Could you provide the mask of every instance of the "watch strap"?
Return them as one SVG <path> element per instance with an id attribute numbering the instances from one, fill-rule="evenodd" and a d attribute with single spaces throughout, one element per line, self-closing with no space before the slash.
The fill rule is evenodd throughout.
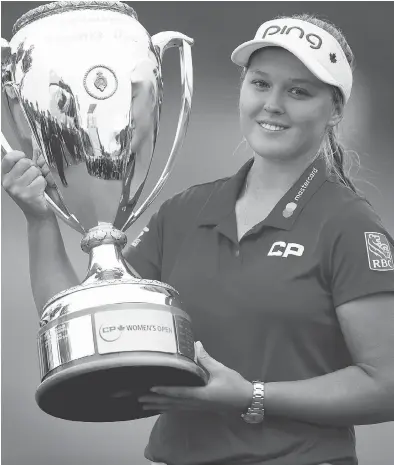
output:
<path id="1" fill-rule="evenodd" d="M 253 395 L 251 404 L 246 412 L 241 415 L 244 421 L 248 423 L 261 423 L 264 419 L 264 401 L 265 395 L 264 382 L 255 380 L 257 381 L 253 381 Z"/>

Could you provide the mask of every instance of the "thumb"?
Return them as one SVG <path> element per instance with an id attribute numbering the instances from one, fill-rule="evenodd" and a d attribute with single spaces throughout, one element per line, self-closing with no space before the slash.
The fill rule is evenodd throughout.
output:
<path id="1" fill-rule="evenodd" d="M 196 346 L 196 350 L 197 360 L 200 364 L 210 372 L 212 372 L 224 366 L 208 354 L 205 350 L 201 342 L 197 341 L 195 345 Z"/>

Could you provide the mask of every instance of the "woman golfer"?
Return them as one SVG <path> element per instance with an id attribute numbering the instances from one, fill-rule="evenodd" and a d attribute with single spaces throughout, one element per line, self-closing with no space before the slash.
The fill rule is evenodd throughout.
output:
<path id="1" fill-rule="evenodd" d="M 367 201 L 358 195 L 343 169 L 345 154 L 335 133 L 351 93 L 353 55 L 342 34 L 331 24 L 306 15 L 274 19 L 261 25 L 254 39 L 241 45 L 232 53 L 232 61 L 243 68 L 239 105 L 241 130 L 255 155 L 234 176 L 194 186 L 166 201 L 150 221 L 143 234 L 124 254 L 143 278 L 158 279 L 175 287 L 182 297 L 185 311 L 191 316 L 196 340 L 202 341 L 206 350 L 197 342 L 198 361 L 211 375 L 205 387 L 157 387 L 139 399 L 145 408 L 161 411 L 144 454 L 150 461 L 172 465 L 356 465 L 354 425 L 394 421 L 394 287 L 393 240 Z M 10 152 L 3 161 L 3 185 L 25 213 L 28 223 L 32 288 L 38 308 L 57 292 L 79 282 L 67 257 L 54 215 L 48 210 L 43 195 L 45 179 L 20 152 Z"/>

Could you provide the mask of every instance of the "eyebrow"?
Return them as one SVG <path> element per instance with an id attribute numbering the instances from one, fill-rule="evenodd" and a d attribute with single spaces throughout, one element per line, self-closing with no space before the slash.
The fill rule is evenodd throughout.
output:
<path id="1" fill-rule="evenodd" d="M 294 79 L 290 79 L 291 82 L 296 83 L 304 83 L 312 85 L 314 85 L 316 84 L 311 81 L 307 79 L 295 78 Z"/>
<path id="2" fill-rule="evenodd" d="M 289 78 L 289 82 L 290 81 L 293 83 L 303 84 L 307 84 L 315 86 L 316 84 L 311 81 L 307 79 L 299 78 Z M 269 74 L 266 73 L 258 69 L 251 69 L 251 72 L 258 74 L 264 77 L 270 77 Z"/>

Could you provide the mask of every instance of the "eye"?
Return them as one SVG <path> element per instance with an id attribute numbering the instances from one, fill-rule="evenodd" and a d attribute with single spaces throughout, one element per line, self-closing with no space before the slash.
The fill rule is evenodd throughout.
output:
<path id="1" fill-rule="evenodd" d="M 259 79 L 255 79 L 257 80 L 253 80 L 252 83 L 254 86 L 260 89 L 265 89 L 269 87 L 269 85 L 266 81 Z"/>
<path id="2" fill-rule="evenodd" d="M 310 96 L 310 94 L 307 90 L 302 88 L 296 87 L 297 88 L 293 88 L 290 90 L 290 94 L 291 92 L 293 96 L 294 95 L 298 97 L 303 97 Z"/>

